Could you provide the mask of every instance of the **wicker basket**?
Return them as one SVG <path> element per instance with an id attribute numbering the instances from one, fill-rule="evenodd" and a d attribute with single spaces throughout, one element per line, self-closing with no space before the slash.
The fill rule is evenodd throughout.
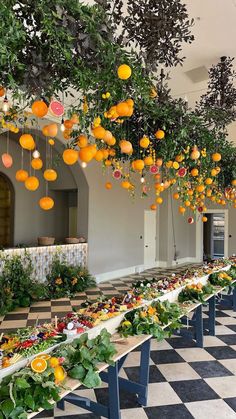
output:
<path id="1" fill-rule="evenodd" d="M 38 245 L 41 246 L 46 246 L 53 245 L 55 242 L 55 238 L 53 237 L 38 237 Z"/>
<path id="2" fill-rule="evenodd" d="M 65 243 L 68 244 L 77 244 L 79 243 L 79 239 L 78 238 L 70 237 L 69 238 L 65 238 Z"/>

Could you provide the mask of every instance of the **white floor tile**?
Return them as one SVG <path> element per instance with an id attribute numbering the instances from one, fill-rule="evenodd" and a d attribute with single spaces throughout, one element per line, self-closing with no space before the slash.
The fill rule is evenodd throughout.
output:
<path id="1" fill-rule="evenodd" d="M 187 408 L 190 412 L 193 415 L 194 419 L 205 419 L 214 418 L 219 419 L 217 418 L 226 419 L 235 419 L 236 417 L 236 413 L 222 400 L 208 400 L 206 401 L 195 402 L 187 403 L 185 404 Z"/>

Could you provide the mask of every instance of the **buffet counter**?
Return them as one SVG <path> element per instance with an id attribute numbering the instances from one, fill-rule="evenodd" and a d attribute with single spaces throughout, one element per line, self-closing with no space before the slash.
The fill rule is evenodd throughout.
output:
<path id="1" fill-rule="evenodd" d="M 1 252 L 0 257 L 0 274 L 2 267 L 2 260 L 4 256 L 11 256 L 16 255 L 23 256 L 27 252 L 30 256 L 32 261 L 33 269 L 33 274 L 37 280 L 42 282 L 46 280 L 46 277 L 50 270 L 51 262 L 57 253 L 60 259 L 65 258 L 66 262 L 72 265 L 78 265 L 87 266 L 87 259 L 88 247 L 87 243 L 79 243 L 77 244 L 67 244 L 59 245 L 41 246 L 22 248 L 17 248 L 7 249 Z"/>

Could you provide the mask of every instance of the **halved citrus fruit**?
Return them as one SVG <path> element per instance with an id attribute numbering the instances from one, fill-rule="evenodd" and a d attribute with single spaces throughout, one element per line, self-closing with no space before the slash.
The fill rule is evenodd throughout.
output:
<path id="1" fill-rule="evenodd" d="M 31 368 L 34 372 L 39 373 L 40 373 L 44 372 L 47 368 L 47 361 L 43 358 L 41 358 L 37 357 L 31 361 Z"/>

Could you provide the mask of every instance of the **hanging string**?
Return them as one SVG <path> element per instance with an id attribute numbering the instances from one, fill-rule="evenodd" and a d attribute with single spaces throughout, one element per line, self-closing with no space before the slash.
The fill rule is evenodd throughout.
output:
<path id="1" fill-rule="evenodd" d="M 9 129 L 7 132 L 7 154 L 9 154 Z"/>
<path id="2" fill-rule="evenodd" d="M 175 232 L 174 219 L 173 204 L 173 200 L 170 190 L 168 191 L 169 193 L 171 205 L 171 210 L 172 226 L 173 239 L 174 255 L 174 261 L 177 261 L 177 252 L 176 239 Z"/>
<path id="3" fill-rule="evenodd" d="M 21 152 L 21 169 L 23 169 L 24 165 L 24 152 L 22 147 Z"/>

